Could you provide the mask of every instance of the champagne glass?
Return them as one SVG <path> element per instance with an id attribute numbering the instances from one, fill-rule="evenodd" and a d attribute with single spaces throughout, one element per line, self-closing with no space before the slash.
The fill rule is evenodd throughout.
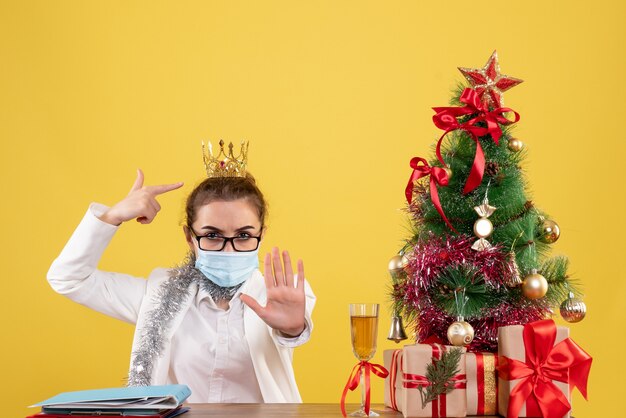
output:
<path id="1" fill-rule="evenodd" d="M 359 303 L 349 305 L 350 310 L 351 336 L 353 351 L 355 356 L 361 361 L 368 361 L 375 355 L 377 343 L 378 314 L 379 304 L 373 303 Z M 366 392 L 364 382 L 364 372 L 361 376 L 361 408 L 348 415 L 357 417 L 378 416 L 380 415 L 370 409 L 369 416 L 365 410 L 365 400 Z"/>

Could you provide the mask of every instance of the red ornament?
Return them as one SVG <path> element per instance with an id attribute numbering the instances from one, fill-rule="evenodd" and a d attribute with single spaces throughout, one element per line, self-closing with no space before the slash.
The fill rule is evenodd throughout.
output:
<path id="1" fill-rule="evenodd" d="M 507 90 L 523 82 L 523 80 L 501 74 L 498 62 L 497 52 L 495 50 L 484 67 L 479 69 L 473 69 L 461 67 L 458 68 L 468 81 L 474 88 L 484 103 L 495 108 L 502 107 L 503 103 L 502 93 Z"/>

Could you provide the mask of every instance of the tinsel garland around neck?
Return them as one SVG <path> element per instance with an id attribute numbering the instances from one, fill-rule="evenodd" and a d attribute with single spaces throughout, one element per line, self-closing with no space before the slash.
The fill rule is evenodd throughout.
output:
<path id="1" fill-rule="evenodd" d="M 202 272 L 195 268 L 195 257 L 191 253 L 182 264 L 169 271 L 170 278 L 159 286 L 155 298 L 159 301 L 158 306 L 146 314 L 146 318 L 136 350 L 132 353 L 132 360 L 128 380 L 128 386 L 149 386 L 155 361 L 159 358 L 165 346 L 165 339 L 171 324 L 172 319 L 176 317 L 187 298 L 192 296 L 190 287 L 191 283 L 196 283 L 198 287 L 209 293 L 215 302 L 223 300 L 230 301 L 242 284 L 231 287 L 221 287 L 206 278 Z"/>

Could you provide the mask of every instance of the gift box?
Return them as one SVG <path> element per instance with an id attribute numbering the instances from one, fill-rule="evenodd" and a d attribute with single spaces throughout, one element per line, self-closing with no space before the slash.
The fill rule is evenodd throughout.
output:
<path id="1" fill-rule="evenodd" d="M 403 349 L 394 349 L 392 350 L 384 350 L 383 354 L 384 366 L 390 374 L 385 378 L 384 397 L 384 405 L 397 411 L 399 411 L 403 401 L 404 394 L 402 366 Z"/>
<path id="2" fill-rule="evenodd" d="M 466 385 L 467 403 L 467 415 L 471 416 L 498 415 L 497 400 L 497 355 L 493 353 L 487 353 L 478 352 L 476 353 L 466 353 L 465 356 L 467 383 Z"/>
<path id="3" fill-rule="evenodd" d="M 431 402 L 424 396 L 438 386 L 428 378 L 427 367 L 434 362 L 437 363 L 437 367 L 442 367 L 442 356 L 454 349 L 464 352 L 463 348 L 454 347 L 435 344 L 418 344 L 404 346 L 401 360 L 404 393 L 400 396 L 401 405 L 400 409 L 405 417 L 466 417 L 466 386 L 465 363 L 462 353 L 458 363 L 454 365 L 457 371 L 444 385 L 451 390 L 447 393 L 438 394 Z"/>
<path id="4" fill-rule="evenodd" d="M 498 406 L 500 415 L 510 417 L 540 417 L 553 418 L 570 417 L 571 407 L 570 401 L 572 388 L 577 387 L 586 399 L 587 393 L 587 381 L 592 359 L 587 353 L 569 338 L 569 329 L 561 326 L 557 327 L 553 320 L 542 320 L 523 325 L 501 327 L 498 331 Z"/>

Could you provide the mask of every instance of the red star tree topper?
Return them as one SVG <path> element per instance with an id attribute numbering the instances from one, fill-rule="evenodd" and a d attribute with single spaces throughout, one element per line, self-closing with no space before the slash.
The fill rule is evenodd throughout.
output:
<path id="1" fill-rule="evenodd" d="M 484 67 L 479 69 L 473 69 L 460 67 L 458 68 L 479 95 L 482 101 L 491 107 L 498 108 L 503 106 L 503 100 L 502 93 L 507 90 L 523 82 L 523 80 L 501 74 L 498 62 L 497 51 L 494 51 Z"/>

